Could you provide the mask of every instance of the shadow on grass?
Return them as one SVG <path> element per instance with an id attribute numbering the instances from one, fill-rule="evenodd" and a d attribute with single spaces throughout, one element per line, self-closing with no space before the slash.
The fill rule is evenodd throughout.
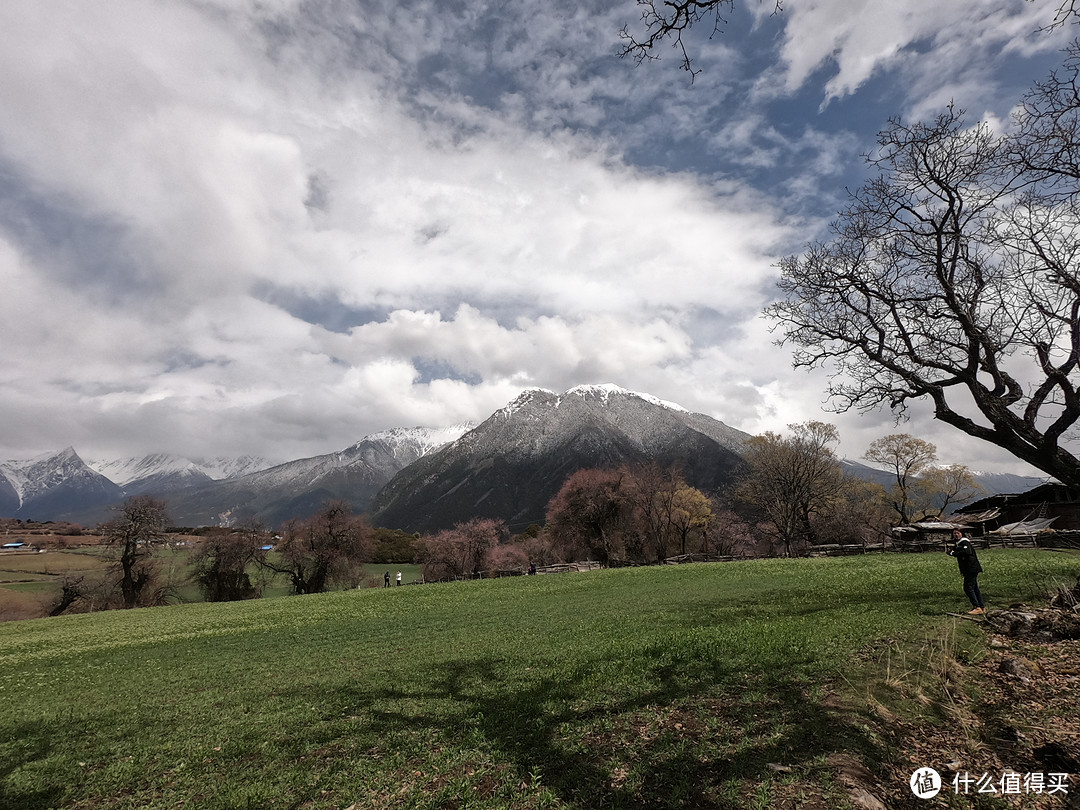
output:
<path id="1" fill-rule="evenodd" d="M 55 786 L 48 786 L 38 789 L 18 789 L 13 785 L 18 783 L 17 773 L 22 769 L 44 760 L 49 756 L 53 739 L 46 726 L 36 723 L 19 723 L 4 731 L 0 741 L 0 809 L 37 810 L 57 806 L 61 798 L 61 790 Z"/>
<path id="2" fill-rule="evenodd" d="M 274 769 L 285 770 L 306 755 L 312 774 L 345 768 L 385 740 L 386 762 L 364 765 L 375 781 L 404 787 L 387 806 L 436 808 L 495 807 L 666 808 L 687 807 L 741 810 L 758 786 L 781 779 L 769 764 L 783 763 L 813 781 L 828 754 L 843 750 L 868 763 L 880 762 L 882 754 L 856 722 L 809 698 L 804 687 L 789 676 L 724 672 L 681 651 L 657 652 L 644 672 L 633 662 L 611 662 L 599 655 L 561 671 L 553 665 L 524 672 L 499 659 L 475 657 L 417 665 L 404 680 L 392 685 L 342 677 L 275 690 L 282 708 L 309 711 L 307 726 L 252 733 L 242 760 L 189 765 L 202 770 L 199 780 L 175 785 L 169 803 L 201 796 L 241 794 L 251 780 L 266 780 L 265 789 L 250 807 L 295 807 L 308 800 L 319 806 L 321 784 L 308 787 L 279 781 Z M 8 725 L 0 738 L 0 809 L 39 810 L 58 806 L 71 797 L 72 780 L 82 774 L 52 770 L 44 781 L 32 782 L 28 771 L 44 766 L 65 737 L 60 722 Z M 118 780 L 86 785 L 85 806 L 116 807 L 118 785 L 133 793 L 158 794 L 169 775 L 154 767 Z M 149 740 L 167 740 L 175 721 L 163 715 L 144 728 Z M 354 780 L 349 802 L 368 807 L 360 780 Z M 411 736 L 434 744 L 429 748 L 392 748 Z M 611 670 L 621 685 L 600 684 L 600 675 Z M 268 739 L 276 740 L 272 753 L 258 747 Z M 351 707 L 348 720 L 341 719 L 344 706 Z M 280 709 L 266 705 L 268 717 Z"/>
<path id="3" fill-rule="evenodd" d="M 758 677 L 737 685 L 718 678 L 704 679 L 677 663 L 658 663 L 643 679 L 650 686 L 599 699 L 583 686 L 587 673 L 580 670 L 555 677 L 540 677 L 530 682 L 508 677 L 495 661 L 475 659 L 434 665 L 422 690 L 404 686 L 374 694 L 359 689 L 337 697 L 371 707 L 373 723 L 390 735 L 397 731 L 421 732 L 456 750 L 463 761 L 482 753 L 498 767 L 509 791 L 511 782 L 529 796 L 545 788 L 560 802 L 572 807 L 653 808 L 660 807 L 745 808 L 747 792 L 779 778 L 776 764 L 791 766 L 793 776 L 823 769 L 826 756 L 842 750 L 867 763 L 880 762 L 882 755 L 857 721 L 811 700 L 801 685 L 783 678 Z M 445 787 L 447 780 L 433 779 L 443 793 L 414 801 L 428 807 L 458 807 L 482 798 L 471 792 L 456 795 Z M 447 714 L 424 713 L 427 702 L 453 701 L 455 720 L 448 724 Z M 383 708 L 401 700 L 422 708 L 418 713 L 397 712 Z M 418 769 L 430 770 L 432 763 L 417 764 Z"/>

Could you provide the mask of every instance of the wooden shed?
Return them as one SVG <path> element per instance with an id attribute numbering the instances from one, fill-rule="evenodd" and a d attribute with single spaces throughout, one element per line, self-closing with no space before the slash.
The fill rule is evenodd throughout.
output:
<path id="1" fill-rule="evenodd" d="M 996 510 L 997 515 L 989 520 L 979 521 L 986 532 L 993 531 L 1006 525 L 1054 518 L 1053 527 L 1057 530 L 1080 530 L 1080 489 L 1055 483 L 1047 483 L 1022 493 L 994 495 L 969 504 L 957 510 L 954 517 L 959 520 L 969 520 L 980 513 L 987 513 Z"/>

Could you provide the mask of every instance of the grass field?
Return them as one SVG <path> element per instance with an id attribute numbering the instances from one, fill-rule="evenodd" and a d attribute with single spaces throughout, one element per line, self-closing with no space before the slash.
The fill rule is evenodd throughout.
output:
<path id="1" fill-rule="evenodd" d="M 859 694 L 884 665 L 886 650 L 914 650 L 947 632 L 971 649 L 980 643 L 976 626 L 943 615 L 965 607 L 954 562 L 943 555 L 891 555 L 837 559 L 777 560 L 632 569 L 349 592 L 218 605 L 197 604 L 0 624 L 0 808 L 52 808 L 520 808 L 771 807 L 796 777 L 774 765 L 797 766 L 799 783 L 829 807 L 846 807 L 846 793 L 825 764 L 830 755 L 844 750 L 875 771 L 895 755 L 855 713 L 835 710 L 837 699 Z M 983 589 L 991 606 L 1033 598 L 1080 575 L 1080 557 L 1059 553 L 999 549 L 984 553 Z"/>
<path id="2" fill-rule="evenodd" d="M 109 565 L 106 551 L 96 548 L 50 550 L 39 552 L 0 553 L 0 622 L 46 615 L 49 607 L 59 596 L 64 576 L 95 575 L 102 573 Z M 168 581 L 173 583 L 170 600 L 177 602 L 200 602 L 203 597 L 197 585 L 189 580 L 191 549 L 160 549 L 156 556 L 159 568 Z M 398 570 L 402 572 L 403 583 L 408 584 L 422 580 L 422 566 L 411 564 L 368 565 L 363 587 L 383 587 L 383 571 L 390 571 L 393 582 Z M 276 576 L 268 582 L 263 592 L 264 599 L 288 595 L 292 590 L 285 576 Z"/>

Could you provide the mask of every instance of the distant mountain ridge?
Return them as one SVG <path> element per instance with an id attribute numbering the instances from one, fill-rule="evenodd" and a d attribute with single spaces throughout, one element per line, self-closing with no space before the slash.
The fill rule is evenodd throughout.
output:
<path id="1" fill-rule="evenodd" d="M 294 517 L 307 517 L 327 498 L 340 498 L 363 512 L 378 489 L 398 471 L 422 455 L 460 436 L 473 425 L 466 424 L 444 428 L 396 428 L 368 436 L 343 451 L 271 466 L 265 459 L 251 456 L 202 460 L 159 453 L 137 458 L 84 462 L 72 448 L 26 461 L 0 463 L 0 516 L 39 520 L 70 520 L 92 525 L 109 517 L 109 508 L 129 495 L 152 494 L 168 501 L 171 521 L 177 525 L 234 525 L 255 518 L 274 526 Z"/>
<path id="2" fill-rule="evenodd" d="M 431 451 L 461 436 L 472 426 L 467 424 L 444 428 L 397 428 L 370 435 L 343 451 L 289 462 L 254 472 L 177 492 L 170 500 L 170 513 L 174 522 L 183 525 L 238 524 L 254 518 L 270 525 L 279 525 L 288 519 L 311 516 L 326 499 L 340 499 L 351 505 L 355 512 L 364 512 L 379 489 L 399 471 Z"/>
<path id="3" fill-rule="evenodd" d="M 169 476 L 183 476 L 215 480 L 234 477 L 273 466 L 274 462 L 261 457 L 247 455 L 238 457 L 217 457 L 212 459 L 188 458 L 172 454 L 157 453 L 146 456 L 104 460 L 87 460 L 87 465 L 120 486 L 126 488 L 151 479 Z"/>
<path id="4" fill-rule="evenodd" d="M 586 385 L 559 394 L 545 389 L 528 389 L 478 425 L 467 424 L 446 428 L 396 428 L 369 435 L 342 451 L 276 464 L 257 457 L 198 459 L 165 454 L 86 462 L 71 448 L 28 460 L 0 462 L 0 516 L 39 520 L 69 520 L 91 526 L 110 517 L 110 507 L 129 495 L 152 494 L 167 500 L 173 525 L 238 525 L 254 518 L 271 526 L 313 514 L 325 499 L 341 499 L 382 526 L 430 532 L 476 516 L 499 517 L 516 529 L 543 520 L 546 503 L 575 469 L 652 461 L 681 468 L 689 483 L 707 492 L 727 487 L 741 468 L 747 434 L 706 415 L 694 413 L 678 405 L 612 385 Z M 1026 491 L 1044 481 L 1011 474 L 975 474 L 987 494 Z M 888 485 L 890 473 L 853 461 L 843 461 L 847 473 Z"/>
<path id="5" fill-rule="evenodd" d="M 996 473 L 971 471 L 973 479 L 983 489 L 979 497 L 1000 494 L 1024 492 L 1046 482 L 1047 479 L 1007 473 Z M 895 472 L 868 465 L 861 462 L 845 459 L 840 462 L 846 475 L 850 475 L 879 484 L 888 488 L 895 485 Z"/>

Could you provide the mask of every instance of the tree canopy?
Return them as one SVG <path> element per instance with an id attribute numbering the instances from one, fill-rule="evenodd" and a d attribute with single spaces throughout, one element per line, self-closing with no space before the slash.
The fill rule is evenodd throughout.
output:
<path id="1" fill-rule="evenodd" d="M 614 469 L 581 469 L 569 476 L 547 507 L 547 530 L 570 558 L 581 551 L 605 563 L 618 560 L 639 563 L 659 562 L 676 553 L 683 554 L 707 547 L 713 515 L 711 502 L 702 492 L 686 484 L 678 470 L 655 464 L 623 465 Z"/>
<path id="2" fill-rule="evenodd" d="M 746 459 L 749 469 L 737 493 L 742 500 L 755 506 L 789 555 L 805 544 L 818 543 L 817 518 L 839 498 L 845 486 L 843 471 L 833 449 L 839 438 L 838 430 L 832 425 L 816 421 L 790 425 L 791 436 L 781 436 L 770 431 L 747 440 Z"/>
<path id="3" fill-rule="evenodd" d="M 371 558 L 374 545 L 372 530 L 362 516 L 354 516 L 349 506 L 341 501 L 326 501 L 316 515 L 304 521 L 292 520 L 284 528 L 281 541 L 276 547 L 277 557 L 266 556 L 261 558 L 261 564 L 270 570 L 289 576 L 294 594 L 322 593 L 335 586 L 355 587 L 362 575 L 362 564 Z"/>
<path id="4" fill-rule="evenodd" d="M 966 466 L 957 464 L 941 467 L 933 465 L 937 458 L 936 446 L 928 441 L 905 434 L 891 434 L 873 441 L 863 457 L 885 467 L 893 474 L 895 482 L 885 496 L 901 525 L 920 519 L 939 516 L 951 505 L 967 502 L 982 490 Z"/>
<path id="5" fill-rule="evenodd" d="M 937 459 L 935 446 L 930 442 L 905 434 L 892 434 L 873 441 L 864 455 L 864 459 L 883 465 L 893 473 L 896 482 L 891 493 L 891 505 L 898 515 L 901 524 L 906 524 L 912 521 L 916 498 L 916 489 L 918 477 Z"/>

